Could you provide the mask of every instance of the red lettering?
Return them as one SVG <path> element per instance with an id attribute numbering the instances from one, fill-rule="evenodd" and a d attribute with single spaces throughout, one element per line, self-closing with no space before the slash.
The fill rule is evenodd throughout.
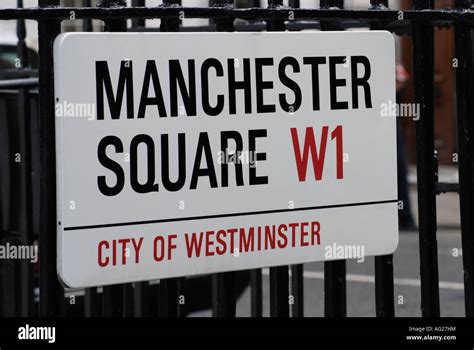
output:
<path id="1" fill-rule="evenodd" d="M 318 245 L 320 245 L 320 225 L 319 221 L 314 221 L 312 222 L 311 223 L 311 244 L 313 245 L 315 244 L 314 242 L 316 236 L 317 244 Z"/>
<path id="2" fill-rule="evenodd" d="M 141 236 L 137 243 L 136 241 L 133 237 L 132 242 L 132 244 L 134 248 L 135 252 L 135 263 L 137 264 L 139 263 L 140 251 L 143 240 L 143 236 L 142 238 Z"/>
<path id="3" fill-rule="evenodd" d="M 339 125 L 332 131 L 331 136 L 332 140 L 336 139 L 336 169 L 337 179 L 343 179 L 343 146 L 342 127 L 343 126 Z"/>
<path id="4" fill-rule="evenodd" d="M 162 261 L 164 259 L 165 253 L 165 245 L 164 238 L 161 236 L 156 236 L 154 240 L 154 246 L 153 250 L 154 260 L 158 262 Z M 158 244 L 160 245 L 160 249 L 158 249 Z"/>
<path id="5" fill-rule="evenodd" d="M 116 244 L 116 240 L 113 240 L 112 243 L 112 265 L 115 266 L 116 264 L 116 248 L 117 250 Z"/>
<path id="6" fill-rule="evenodd" d="M 173 240 L 177 238 L 177 235 L 175 234 L 169 234 L 168 237 L 168 260 L 171 260 L 172 258 L 172 250 L 176 248 L 177 247 L 176 244 L 173 243 Z"/>
<path id="7" fill-rule="evenodd" d="M 244 252 L 253 251 L 254 249 L 254 227 L 249 227 L 247 238 L 245 235 L 245 230 L 244 228 L 240 228 L 240 243 L 239 241 L 240 252 Z"/>
<path id="8" fill-rule="evenodd" d="M 282 249 L 286 247 L 288 243 L 288 240 L 286 234 L 287 227 L 285 224 L 281 224 L 278 228 L 278 235 L 280 239 L 278 240 L 278 244 L 277 242 L 279 248 Z"/>
<path id="9" fill-rule="evenodd" d="M 296 243 L 296 227 L 300 224 L 296 223 L 290 223 L 289 226 L 291 227 L 292 231 L 292 247 L 295 247 Z"/>
<path id="10" fill-rule="evenodd" d="M 275 249 L 275 225 L 270 226 L 265 226 L 265 249 L 268 249 L 268 246 L 269 244 L 271 249 Z"/>
<path id="11" fill-rule="evenodd" d="M 317 150 L 313 127 L 307 127 L 306 129 L 303 150 L 303 155 L 301 152 L 298 136 L 297 128 L 291 128 L 291 133 L 299 181 L 301 182 L 306 181 L 306 176 L 308 164 L 309 153 L 311 152 L 315 180 L 321 180 L 323 171 L 327 141 L 328 131 L 328 127 L 324 126 L 322 129 L 321 141 L 319 155 Z"/>
<path id="12" fill-rule="evenodd" d="M 214 231 L 206 231 L 206 248 L 205 252 L 206 256 L 213 256 L 214 254 L 214 253 L 212 250 L 211 252 L 211 248 L 214 244 L 214 243 L 211 238 L 213 235 L 214 237 Z"/>
<path id="13" fill-rule="evenodd" d="M 98 263 L 100 267 L 104 267 L 108 265 L 109 263 L 109 257 L 105 257 L 105 259 L 103 259 L 103 248 L 108 249 L 110 247 L 108 242 L 104 240 L 104 241 L 99 242 L 98 249 Z"/>
<path id="14" fill-rule="evenodd" d="M 309 234 L 307 233 L 309 232 L 305 231 L 305 226 L 306 228 L 309 224 L 308 222 L 305 222 L 301 223 L 301 233 L 300 235 L 301 243 L 300 243 L 302 247 L 310 245 L 309 244 L 309 243 L 305 241 L 305 237 Z"/>
<path id="15" fill-rule="evenodd" d="M 122 265 L 126 265 L 127 255 L 130 256 L 130 253 L 127 254 L 127 245 L 130 241 L 130 239 L 128 238 L 124 239 L 119 239 L 118 241 L 122 246 Z"/>
<path id="16" fill-rule="evenodd" d="M 225 254 L 227 247 L 226 243 L 222 237 L 222 236 L 226 236 L 226 231 L 224 230 L 219 230 L 216 235 L 216 240 L 219 245 L 219 246 L 216 247 L 216 252 L 218 255 L 222 255 Z"/>
<path id="17" fill-rule="evenodd" d="M 185 239 L 188 258 L 192 257 L 193 253 L 193 249 L 196 257 L 199 257 L 201 253 L 202 242 L 203 238 L 203 234 L 204 233 L 200 232 L 199 237 L 199 242 L 196 237 L 196 233 L 192 233 L 191 235 L 191 239 L 189 241 L 189 236 L 187 232 L 185 235 Z"/>

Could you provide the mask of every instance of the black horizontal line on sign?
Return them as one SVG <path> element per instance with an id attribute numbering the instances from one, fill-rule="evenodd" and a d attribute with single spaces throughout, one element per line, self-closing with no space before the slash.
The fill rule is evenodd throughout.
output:
<path id="1" fill-rule="evenodd" d="M 82 230 L 89 229 L 104 228 L 124 226 L 141 225 L 161 223 L 183 221 L 200 220 L 220 218 L 229 217 L 244 216 L 268 214 L 288 212 L 336 208 L 359 206 L 363 206 L 380 204 L 393 203 L 399 201 L 397 199 L 387 200 L 367 202 L 341 204 L 306 207 L 291 209 L 281 209 L 261 211 L 234 213 L 211 215 L 188 217 L 184 217 L 165 219 L 138 221 L 103 224 L 80 226 L 65 227 L 64 231 Z"/>

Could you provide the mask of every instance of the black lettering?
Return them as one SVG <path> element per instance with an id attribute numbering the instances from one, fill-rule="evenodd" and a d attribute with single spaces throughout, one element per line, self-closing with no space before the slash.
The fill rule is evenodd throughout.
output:
<path id="1" fill-rule="evenodd" d="M 266 160 L 266 153 L 256 153 L 256 138 L 267 137 L 267 129 L 259 129 L 257 130 L 249 130 L 249 149 L 250 155 L 252 155 L 254 160 L 254 164 L 249 167 L 249 185 L 255 185 L 268 184 L 268 176 L 257 176 L 256 171 L 256 167 L 257 161 L 262 161 Z"/>
<path id="2" fill-rule="evenodd" d="M 238 131 L 221 131 L 221 149 L 223 157 L 223 161 L 221 167 L 222 187 L 228 187 L 228 165 L 227 161 L 229 153 L 228 151 L 229 143 L 230 138 L 235 142 L 234 165 L 235 165 L 236 181 L 237 186 L 244 186 L 243 175 L 243 167 L 241 162 L 238 157 L 242 154 L 243 148 L 243 141 L 241 136 Z"/>
<path id="3" fill-rule="evenodd" d="M 345 63 L 347 58 L 344 56 L 335 56 L 329 58 L 330 87 L 330 91 L 331 109 L 336 110 L 344 109 L 348 109 L 348 101 L 337 101 L 337 87 L 346 86 L 346 79 L 336 79 L 336 65 Z"/>
<path id="4" fill-rule="evenodd" d="M 115 99 L 108 66 L 107 61 L 96 61 L 96 98 L 97 120 L 104 120 L 104 86 L 106 91 L 110 114 L 112 119 L 119 119 L 121 114 L 121 110 L 124 92 L 126 88 L 127 99 L 126 102 L 128 119 L 133 119 L 134 115 L 133 92 L 133 82 L 132 61 L 121 61 L 116 97 Z"/>
<path id="5" fill-rule="evenodd" d="M 209 100 L 209 79 L 208 74 L 211 67 L 216 70 L 216 76 L 221 77 L 223 76 L 223 68 L 221 64 L 218 60 L 213 58 L 209 58 L 204 61 L 201 67 L 201 83 L 202 99 L 202 103 L 203 109 L 206 114 L 211 116 L 215 116 L 219 115 L 222 111 L 224 107 L 224 95 L 217 95 L 217 103 L 215 107 L 211 107 Z"/>
<path id="6" fill-rule="evenodd" d="M 106 176 L 98 176 L 98 179 L 97 179 L 99 191 L 103 194 L 107 196 L 114 196 L 120 193 L 124 187 L 125 179 L 125 175 L 123 170 L 121 166 L 116 162 L 107 156 L 106 150 L 109 145 L 114 146 L 116 153 L 123 153 L 123 145 L 121 141 L 118 137 L 114 136 L 107 136 L 102 138 L 98 146 L 98 159 L 101 165 L 115 173 L 117 180 L 116 184 L 113 186 L 108 186 L 106 182 Z"/>
<path id="7" fill-rule="evenodd" d="M 195 60 L 188 60 L 188 81 L 189 89 L 187 89 L 186 84 L 179 60 L 170 60 L 169 62 L 170 94 L 171 116 L 174 117 L 178 116 L 178 102 L 177 89 L 179 84 L 180 92 L 187 116 L 196 116 L 196 95 L 195 72 Z"/>
<path id="8" fill-rule="evenodd" d="M 263 81 L 263 66 L 273 66 L 273 58 L 255 58 L 256 90 L 256 95 L 257 113 L 275 113 L 276 109 L 275 105 L 271 104 L 264 104 L 264 91 L 262 90 L 269 89 L 273 89 L 273 81 Z"/>
<path id="9" fill-rule="evenodd" d="M 217 188 L 217 179 L 210 146 L 209 138 L 207 132 L 201 132 L 199 136 L 196 155 L 191 180 L 190 189 L 196 189 L 199 176 L 208 176 L 209 178 L 211 188 Z M 200 168 L 201 161 L 203 153 L 205 158 L 206 166 L 205 168 Z"/>
<path id="10" fill-rule="evenodd" d="M 352 108 L 358 108 L 359 104 L 358 86 L 364 88 L 365 104 L 366 108 L 372 108 L 371 95 L 370 85 L 369 85 L 368 81 L 371 75 L 371 68 L 369 60 L 366 56 L 351 56 L 351 71 L 352 93 Z M 360 78 L 358 77 L 357 70 L 357 66 L 360 62 L 364 67 L 364 75 Z"/>
<path id="11" fill-rule="evenodd" d="M 149 135 L 143 134 L 139 134 L 134 137 L 131 142 L 130 147 L 130 177 L 131 185 L 134 191 L 139 193 L 159 192 L 158 184 L 154 184 L 155 180 L 155 147 L 153 139 Z M 141 184 L 138 180 L 138 147 L 141 143 L 145 144 L 147 149 L 147 179 L 145 183 Z"/>
<path id="12" fill-rule="evenodd" d="M 279 68 L 278 72 L 281 83 L 291 90 L 292 90 L 295 96 L 294 103 L 290 104 L 283 93 L 279 94 L 280 105 L 283 110 L 287 112 L 296 112 L 300 108 L 302 101 L 302 95 L 301 90 L 298 84 L 293 80 L 289 78 L 286 74 L 286 67 L 290 65 L 293 69 L 293 72 L 298 73 L 300 72 L 300 68 L 297 60 L 293 57 L 284 57 L 279 64 Z"/>
<path id="13" fill-rule="evenodd" d="M 244 77 L 243 81 L 235 81 L 235 72 L 234 59 L 227 59 L 228 71 L 228 79 L 229 101 L 229 112 L 231 115 L 236 114 L 236 90 L 240 89 L 244 89 L 244 99 L 245 113 L 247 114 L 251 113 L 252 108 L 251 105 L 251 83 L 250 66 L 250 62 L 249 58 L 243 58 L 243 69 Z"/>
<path id="14" fill-rule="evenodd" d="M 319 64 L 326 64 L 326 57 L 304 57 L 302 62 L 306 65 L 311 65 L 312 83 L 312 91 L 313 111 L 320 111 L 320 103 L 319 80 Z"/>
<path id="15" fill-rule="evenodd" d="M 186 152 L 185 133 L 178 133 L 178 178 L 174 183 L 170 179 L 170 168 L 171 164 L 169 160 L 169 149 L 168 134 L 161 134 L 161 145 L 162 149 L 161 156 L 162 180 L 164 188 L 169 191 L 174 192 L 179 191 L 184 186 L 186 178 Z"/>
<path id="16" fill-rule="evenodd" d="M 158 109 L 159 115 L 161 117 L 166 117 L 167 115 L 163 97 L 162 91 L 158 74 L 155 61 L 151 60 L 147 60 L 146 66 L 139 107 L 137 118 L 144 118 L 147 105 L 156 105 Z M 155 93 L 155 97 L 148 97 L 150 81 L 152 81 Z"/>

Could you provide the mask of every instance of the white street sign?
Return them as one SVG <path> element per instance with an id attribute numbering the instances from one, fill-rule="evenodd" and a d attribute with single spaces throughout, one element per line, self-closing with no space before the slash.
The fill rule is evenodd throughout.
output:
<path id="1" fill-rule="evenodd" d="M 67 287 L 82 287 L 318 261 L 393 253 L 398 243 L 396 141 L 395 117 L 382 116 L 381 110 L 395 101 L 395 64 L 394 39 L 387 31 L 358 32 L 236 33 L 65 33 L 56 38 L 54 49 L 56 116 L 58 251 L 58 274 Z"/>

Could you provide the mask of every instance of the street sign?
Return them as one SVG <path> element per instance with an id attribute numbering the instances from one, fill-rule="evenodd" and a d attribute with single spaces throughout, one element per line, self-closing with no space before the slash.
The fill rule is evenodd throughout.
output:
<path id="1" fill-rule="evenodd" d="M 83 287 L 327 260 L 391 254 L 398 245 L 396 139 L 395 118 L 381 114 L 381 110 L 395 101 L 395 64 L 394 39 L 387 31 L 355 32 L 247 33 L 68 33 L 59 35 L 54 44 L 56 127 L 58 248 L 58 274 L 66 286 Z"/>

